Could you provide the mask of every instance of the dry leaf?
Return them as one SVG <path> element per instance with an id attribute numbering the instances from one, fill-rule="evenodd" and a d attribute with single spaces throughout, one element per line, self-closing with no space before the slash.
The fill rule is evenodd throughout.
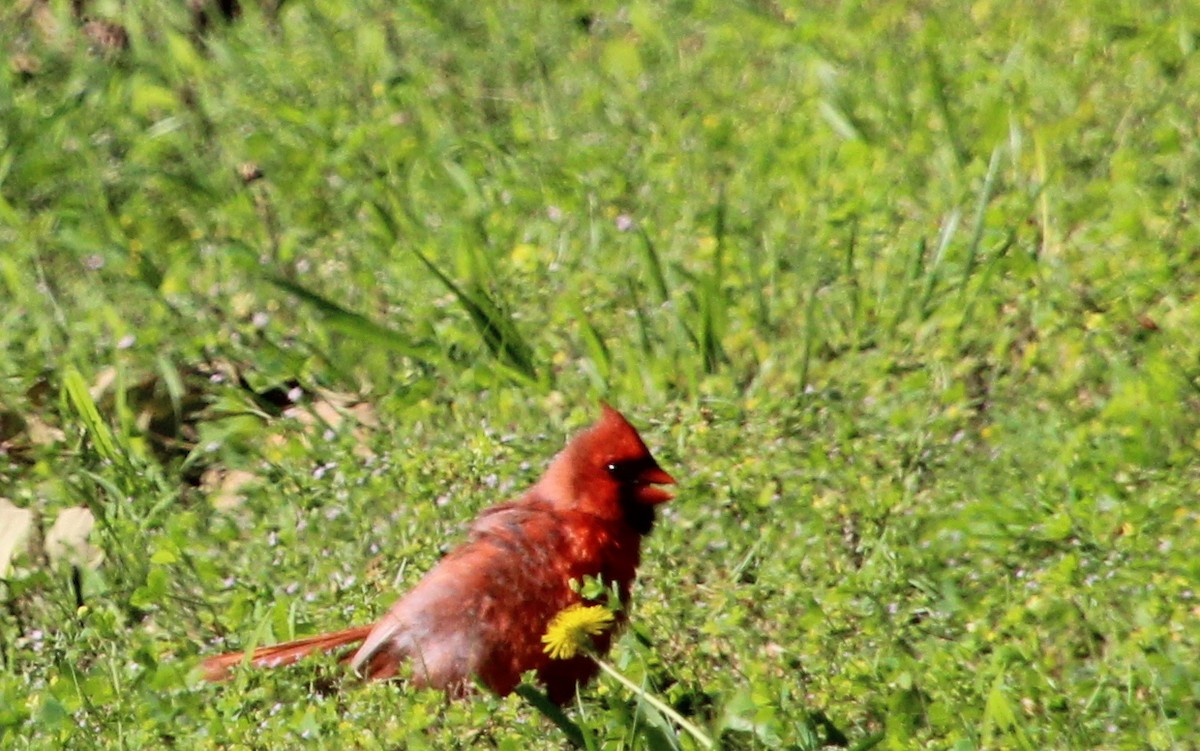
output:
<path id="1" fill-rule="evenodd" d="M 353 454 L 360 459 L 366 461 L 374 458 L 376 455 L 369 443 L 370 437 L 368 432 L 360 428 L 356 428 L 352 433 L 356 442 L 352 450 Z"/>
<path id="2" fill-rule="evenodd" d="M 117 369 L 113 366 L 106 366 L 98 371 L 95 377 L 95 381 L 89 389 L 89 393 L 94 401 L 100 402 L 115 383 L 118 375 Z"/>
<path id="3" fill-rule="evenodd" d="M 28 547 L 29 539 L 33 529 L 34 513 L 30 510 L 17 507 L 5 498 L 0 498 L 0 579 L 6 578 L 10 573 L 12 561 Z"/>
<path id="4" fill-rule="evenodd" d="M 373 407 L 370 403 L 364 401 L 355 404 L 347 409 L 352 414 L 359 424 L 369 428 L 375 429 L 380 427 L 380 422 Z"/>
<path id="5" fill-rule="evenodd" d="M 352 394 L 342 393 L 319 388 L 316 397 L 304 404 L 299 404 L 284 410 L 283 416 L 297 421 L 305 428 L 303 441 L 307 444 L 312 437 L 318 435 L 317 428 L 340 429 L 349 421 L 352 435 L 356 442 L 353 453 L 361 459 L 366 460 L 374 457 L 375 453 L 370 447 L 371 432 L 379 427 L 380 423 L 372 405 Z M 285 438 L 273 436 L 277 441 L 267 440 L 268 445 L 277 445 L 285 442 Z"/>
<path id="6" fill-rule="evenodd" d="M 223 470 L 219 468 L 211 468 L 204 473 L 201 480 L 202 485 L 210 495 L 210 501 L 214 507 L 220 510 L 228 510 L 241 504 L 245 499 L 245 494 L 240 491 L 259 480 L 259 476 L 246 470 Z"/>
<path id="7" fill-rule="evenodd" d="M 245 162 L 237 166 L 237 172 L 239 176 L 245 184 L 249 184 L 263 178 L 264 174 L 259 165 L 253 162 Z"/>
<path id="8" fill-rule="evenodd" d="M 48 446 L 63 442 L 67 439 L 63 430 L 46 422 L 36 415 L 30 415 L 26 420 L 26 431 L 30 444 L 38 446 Z"/>
<path id="9" fill-rule="evenodd" d="M 283 417 L 297 421 L 306 427 L 311 427 L 322 423 L 326 426 L 336 429 L 342 421 L 342 417 L 333 406 L 326 402 L 315 402 L 310 405 L 289 407 L 282 412 Z"/>
<path id="10" fill-rule="evenodd" d="M 103 552 L 88 543 L 88 538 L 95 524 L 94 516 L 89 509 L 82 507 L 72 507 L 61 511 L 45 537 L 44 545 L 47 556 L 54 565 L 62 561 L 75 565 L 91 568 L 97 568 L 103 559 Z"/>
<path id="11" fill-rule="evenodd" d="M 40 59 L 30 54 L 23 52 L 17 52 L 10 57 L 10 67 L 17 73 L 24 76 L 33 76 L 40 72 L 42 68 L 42 63 Z"/>
<path id="12" fill-rule="evenodd" d="M 99 54 L 108 55 L 128 49 L 129 45 L 129 34 L 123 26 L 114 22 L 101 19 L 93 19 L 85 22 L 82 27 L 83 34 L 89 40 L 92 51 Z"/>

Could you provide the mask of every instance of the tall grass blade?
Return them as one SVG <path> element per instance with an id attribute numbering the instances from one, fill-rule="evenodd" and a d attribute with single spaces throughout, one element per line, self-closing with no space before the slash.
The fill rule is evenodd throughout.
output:
<path id="1" fill-rule="evenodd" d="M 653 241 L 645 230 L 639 227 L 638 232 L 641 242 L 639 246 L 641 250 L 641 255 L 649 273 L 652 285 L 659 303 L 666 303 L 670 297 L 660 257 Z"/>
<path id="2" fill-rule="evenodd" d="M 900 323 L 907 317 L 913 298 L 917 280 L 923 268 L 927 245 L 926 239 L 922 236 L 914 245 L 908 271 L 902 283 L 901 296 L 895 307 L 895 312 L 888 328 L 888 334 L 889 338 L 897 329 Z"/>
<path id="3" fill-rule="evenodd" d="M 985 266 L 981 275 L 980 288 L 985 290 L 991 282 L 998 265 L 998 261 L 1004 257 L 1016 242 L 1016 236 L 1015 232 L 1010 231 L 1004 241 L 993 251 L 988 251 L 991 258 L 990 262 Z M 965 301 L 962 306 L 963 312 L 956 333 L 960 338 L 967 332 L 973 319 L 978 293 Z"/>
<path id="4" fill-rule="evenodd" d="M 606 384 L 611 372 L 611 353 L 602 335 L 579 303 L 573 303 L 574 315 L 580 326 L 583 340 L 591 359 L 598 367 L 599 375 Z"/>
<path id="5" fill-rule="evenodd" d="M 993 149 L 974 217 L 971 238 L 968 245 L 966 261 L 959 287 L 960 297 L 964 294 L 968 283 L 977 263 L 978 252 L 982 237 L 986 215 L 986 210 L 993 194 L 996 176 L 998 172 L 1002 148 L 998 146 Z"/>
<path id="6" fill-rule="evenodd" d="M 968 156 L 967 150 L 963 147 L 959 132 L 958 121 L 951 108 L 949 95 L 951 84 L 934 49 L 926 47 L 925 56 L 929 72 L 930 82 L 930 90 L 938 111 L 941 116 L 956 162 L 961 166 L 966 160 Z"/>
<path id="7" fill-rule="evenodd" d="M 862 133 L 853 120 L 838 104 L 829 99 L 821 99 L 818 105 L 818 110 L 829 126 L 840 136 L 845 140 L 850 141 L 863 140 Z"/>
<path id="8" fill-rule="evenodd" d="M 627 282 L 627 289 L 633 301 L 633 307 L 638 324 L 640 346 L 643 353 L 652 354 L 654 350 L 650 334 L 651 328 L 648 318 L 643 308 L 638 292 L 638 286 L 631 277 Z"/>
<path id="9" fill-rule="evenodd" d="M 371 209 L 374 216 L 380 223 L 387 234 L 387 239 L 392 243 L 398 242 L 400 238 L 400 229 L 394 217 L 392 212 L 379 201 L 369 201 L 366 205 Z"/>
<path id="10" fill-rule="evenodd" d="M 90 393 L 87 385 L 79 371 L 73 366 L 67 366 L 64 371 L 62 389 L 64 396 L 71 410 L 83 426 L 93 447 L 102 458 L 117 466 L 128 466 L 128 454 L 120 449 L 117 439 L 106 422 L 102 418 L 98 408 Z"/>
<path id="11" fill-rule="evenodd" d="M 757 327 L 764 331 L 770 327 L 770 314 L 769 293 L 773 288 L 763 276 L 759 265 L 760 257 L 753 251 L 746 254 L 746 265 L 754 296 L 755 308 L 755 323 Z M 766 250 L 765 254 L 769 256 L 770 241 L 764 233 L 761 237 L 761 245 L 755 246 L 754 250 Z"/>
<path id="12" fill-rule="evenodd" d="M 715 240 L 714 256 L 711 270 L 704 278 L 700 291 L 700 346 L 706 373 L 715 373 L 726 358 L 720 340 L 723 329 L 727 302 L 722 289 L 726 240 L 726 199 L 722 188 L 714 213 L 713 226 L 713 236 Z"/>
<path id="13" fill-rule="evenodd" d="M 858 216 L 853 216 L 849 222 L 849 236 L 847 240 L 842 272 L 850 296 L 850 312 L 846 319 L 847 332 L 854 348 L 860 347 L 864 337 L 871 337 L 873 332 L 863 319 L 867 316 L 864 312 L 862 284 L 855 271 L 859 223 Z"/>
<path id="14" fill-rule="evenodd" d="M 815 341 L 817 334 L 816 316 L 817 302 L 819 291 L 819 281 L 810 292 L 805 311 L 803 354 L 800 364 L 800 379 L 799 388 L 800 394 L 804 394 L 809 386 L 810 367 L 815 345 Z"/>
<path id="15" fill-rule="evenodd" d="M 1006 694 L 1005 673 L 1002 669 L 993 682 L 985 701 L 982 721 L 983 727 L 981 742 L 982 747 L 989 748 L 997 746 L 995 741 L 998 735 L 1010 734 L 1014 736 L 1019 746 L 1026 751 L 1033 751 L 1033 747 L 1025 733 L 1021 729 L 1016 710 Z"/>
<path id="16" fill-rule="evenodd" d="M 926 272 L 926 282 L 923 290 L 920 307 L 920 314 L 921 320 L 927 320 L 932 312 L 932 298 L 940 277 L 941 265 L 951 241 L 957 229 L 961 219 L 961 212 L 955 208 L 947 217 L 943 223 L 939 235 L 933 258 Z"/>
<path id="17" fill-rule="evenodd" d="M 364 342 L 380 345 L 400 354 L 420 360 L 428 360 L 433 354 L 432 347 L 426 344 L 413 342 L 399 332 L 374 322 L 362 315 L 349 310 L 321 295 L 297 283 L 278 276 L 268 276 L 268 281 L 275 286 L 291 294 L 314 308 L 321 313 L 326 324 L 329 328 Z"/>
<path id="18" fill-rule="evenodd" d="M 702 293 L 701 326 L 700 347 L 703 358 L 705 372 L 711 374 L 718 370 L 723 358 L 723 352 L 716 332 L 717 326 L 715 319 L 715 305 L 711 290 L 705 289 Z"/>
<path id="19" fill-rule="evenodd" d="M 160 354 L 157 360 L 157 368 L 167 392 L 176 423 L 182 419 L 183 407 L 185 396 L 185 386 L 177 368 L 170 358 L 164 354 Z"/>
<path id="20" fill-rule="evenodd" d="M 461 288 L 418 250 L 412 249 L 417 257 L 455 297 L 466 311 L 479 332 L 488 348 L 497 359 L 531 381 L 536 381 L 538 376 L 533 360 L 533 350 L 520 334 L 513 319 L 504 311 L 480 288 L 476 287 L 473 295 Z"/>

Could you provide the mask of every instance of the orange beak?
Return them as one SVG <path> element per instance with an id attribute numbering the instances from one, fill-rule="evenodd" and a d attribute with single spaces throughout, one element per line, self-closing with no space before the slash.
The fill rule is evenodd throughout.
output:
<path id="1" fill-rule="evenodd" d="M 640 502 L 648 504 L 657 504 L 671 500 L 674 496 L 671 492 L 655 486 L 660 485 L 673 485 L 677 483 L 673 477 L 658 466 L 654 466 L 640 473 L 637 480 L 637 497 Z"/>

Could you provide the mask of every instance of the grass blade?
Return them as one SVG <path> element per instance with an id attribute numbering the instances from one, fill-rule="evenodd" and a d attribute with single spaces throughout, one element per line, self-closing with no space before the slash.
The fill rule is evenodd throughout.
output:
<path id="1" fill-rule="evenodd" d="M 728 301 L 722 289 L 726 243 L 726 201 L 723 187 L 713 214 L 713 236 L 715 240 L 714 255 L 710 272 L 704 277 L 700 289 L 700 345 L 705 372 L 711 374 L 716 372 L 723 361 L 727 359 L 720 340 L 723 332 Z"/>
<path id="2" fill-rule="evenodd" d="M 481 289 L 476 287 L 473 295 L 464 290 L 445 274 L 420 251 L 412 249 L 418 258 L 456 298 L 466 311 L 492 353 L 497 359 L 531 381 L 536 381 L 538 374 L 534 365 L 532 348 L 520 334 L 512 318 Z"/>
<path id="3" fill-rule="evenodd" d="M 895 312 L 888 328 L 888 338 L 894 334 L 902 320 L 907 317 L 912 300 L 916 282 L 923 268 L 927 245 L 926 239 L 922 236 L 914 245 L 908 271 L 902 283 L 900 299 L 895 306 Z"/>
<path id="4" fill-rule="evenodd" d="M 649 272 L 653 288 L 660 303 L 666 303 L 669 297 L 668 287 L 660 258 L 653 241 L 645 230 L 639 226 L 638 231 L 641 242 L 640 246 L 642 258 Z"/>
<path id="5" fill-rule="evenodd" d="M 950 106 L 950 99 L 951 83 L 947 77 L 940 59 L 933 48 L 926 47 L 925 52 L 925 58 L 929 74 L 930 90 L 938 112 L 941 116 L 952 151 L 958 164 L 962 165 L 966 160 L 968 152 L 963 146 L 959 133 L 958 122 Z"/>
<path id="6" fill-rule="evenodd" d="M 599 376 L 606 386 L 611 372 L 611 353 L 602 335 L 580 304 L 576 301 L 573 305 L 574 315 L 581 328 L 582 337 L 591 359 L 597 366 Z"/>
<path id="7" fill-rule="evenodd" d="M 634 311 L 638 322 L 640 347 L 642 352 L 648 355 L 652 354 L 654 349 L 650 335 L 651 327 L 647 316 L 643 308 L 638 292 L 638 286 L 633 279 L 629 278 L 626 282 L 628 291 L 631 297 Z"/>
<path id="8" fill-rule="evenodd" d="M 754 296 L 754 318 L 756 326 L 763 330 L 767 330 L 770 325 L 770 300 L 774 287 L 764 278 L 759 265 L 761 260 L 760 254 L 770 256 L 771 241 L 764 232 L 760 237 L 760 244 L 755 245 L 745 254 L 746 268 L 751 284 L 751 290 Z"/>
<path id="9" fill-rule="evenodd" d="M 956 232 L 961 219 L 961 212 L 956 209 L 949 214 L 943 223 L 939 235 L 933 258 L 926 272 L 926 281 L 922 295 L 920 310 L 920 317 L 922 321 L 928 319 L 932 312 L 932 297 L 940 277 L 940 267 L 951 240 Z"/>
<path id="10" fill-rule="evenodd" d="M 965 294 L 966 287 L 977 263 L 978 251 L 982 237 L 987 206 L 992 197 L 1002 149 L 998 146 L 993 149 L 975 213 L 971 237 L 967 250 L 967 256 L 959 288 L 960 296 Z"/>
<path id="11" fill-rule="evenodd" d="M 118 466 L 125 466 L 128 462 L 127 454 L 119 448 L 117 439 L 106 422 L 102 418 L 98 409 L 81 374 L 74 366 L 69 366 L 64 369 L 62 391 L 71 410 L 82 424 L 94 448 L 102 458 Z"/>
<path id="12" fill-rule="evenodd" d="M 364 342 L 381 345 L 400 354 L 422 360 L 429 359 L 432 349 L 427 345 L 413 342 L 395 330 L 376 323 L 360 314 L 351 311 L 315 292 L 297 283 L 278 276 L 269 276 L 268 281 L 275 286 L 291 294 L 313 307 L 321 313 L 327 326 L 332 329 Z"/>
<path id="13" fill-rule="evenodd" d="M 815 346 L 815 341 L 817 334 L 816 311 L 819 286 L 815 284 L 809 295 L 805 312 L 803 352 L 800 367 L 799 394 L 805 394 L 809 385 L 810 366 Z"/>
<path id="14" fill-rule="evenodd" d="M 586 742 L 582 729 L 557 705 L 550 701 L 548 697 L 536 688 L 528 684 L 523 683 L 516 687 L 515 692 L 527 701 L 544 716 L 552 722 L 562 731 L 573 748 L 580 749 L 588 749 L 593 748 L 594 744 Z"/>

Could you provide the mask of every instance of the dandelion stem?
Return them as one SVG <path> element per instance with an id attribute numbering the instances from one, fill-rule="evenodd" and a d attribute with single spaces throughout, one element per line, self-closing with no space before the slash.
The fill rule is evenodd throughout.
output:
<path id="1" fill-rule="evenodd" d="M 683 717 L 675 710 L 630 680 L 605 661 L 593 656 L 595 663 L 606 673 L 677 724 L 695 738 L 704 748 L 709 749 L 715 747 L 712 739 L 698 727 Z"/>

